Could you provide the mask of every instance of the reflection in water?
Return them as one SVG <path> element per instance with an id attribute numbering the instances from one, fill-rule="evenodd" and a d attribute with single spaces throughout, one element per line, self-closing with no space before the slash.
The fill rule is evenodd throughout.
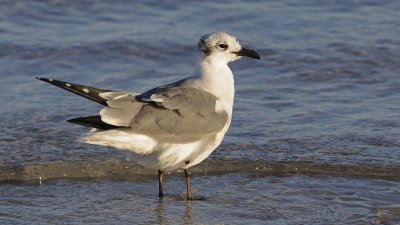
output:
<path id="1" fill-rule="evenodd" d="M 166 210 L 164 205 L 169 205 L 169 201 L 171 200 L 176 201 L 181 201 L 176 198 L 168 198 L 163 197 L 165 198 L 160 198 L 156 207 L 155 211 L 157 215 L 158 220 L 158 224 L 163 225 L 167 225 L 172 223 L 167 219 L 171 217 L 170 216 L 168 210 Z M 193 220 L 192 204 L 192 201 L 186 201 L 186 207 L 184 212 L 181 218 L 181 224 L 186 224 L 184 225 L 191 224 Z M 177 215 L 172 215 L 175 216 Z"/>
<path id="2" fill-rule="evenodd" d="M 159 201 L 157 205 L 156 206 L 155 212 L 156 212 L 158 219 L 158 224 L 162 225 L 166 224 L 165 213 L 163 201 L 165 200 L 163 198 L 159 198 Z"/>
<path id="3" fill-rule="evenodd" d="M 191 222 L 193 218 L 192 205 L 192 201 L 188 201 L 187 200 L 185 213 L 182 218 L 182 223 L 185 224 L 190 224 L 190 222 Z"/>

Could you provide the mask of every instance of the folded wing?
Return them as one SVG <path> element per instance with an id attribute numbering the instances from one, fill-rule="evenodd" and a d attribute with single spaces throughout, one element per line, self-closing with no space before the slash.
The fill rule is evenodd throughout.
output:
<path id="1" fill-rule="evenodd" d="M 156 139 L 160 142 L 174 143 L 175 142 L 184 143 L 196 141 L 220 131 L 225 125 L 228 119 L 227 113 L 223 112 L 216 112 L 215 107 L 217 100 L 215 96 L 199 89 L 187 87 L 169 87 L 135 96 L 129 95 L 117 98 L 107 102 L 108 107 L 105 108 L 100 112 L 101 120 L 112 125 L 119 126 L 130 127 L 134 133 L 142 134 Z"/>
<path id="2" fill-rule="evenodd" d="M 99 103 L 105 106 L 97 116 L 82 117 L 69 120 L 70 122 L 103 130 L 108 130 L 115 129 L 128 134 L 133 133 L 147 136 L 160 142 L 171 143 L 186 143 L 196 141 L 218 132 L 225 126 L 229 118 L 226 112 L 216 111 L 217 98 L 213 95 L 205 91 L 195 88 L 182 85 L 186 80 L 180 81 L 153 89 L 140 95 L 136 93 L 117 92 L 109 90 L 95 88 L 87 86 L 44 78 L 37 78 L 52 84 Z"/>

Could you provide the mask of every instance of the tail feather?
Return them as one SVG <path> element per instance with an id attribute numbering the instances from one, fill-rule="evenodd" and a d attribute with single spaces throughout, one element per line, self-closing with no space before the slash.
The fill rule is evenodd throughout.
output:
<path id="1" fill-rule="evenodd" d="M 59 87 L 76 94 L 96 102 L 101 104 L 107 106 L 106 99 L 100 96 L 101 93 L 108 92 L 114 92 L 111 90 L 105 90 L 83 85 L 71 83 L 58 80 L 48 79 L 50 78 L 35 77 L 40 80 L 51 84 Z"/>

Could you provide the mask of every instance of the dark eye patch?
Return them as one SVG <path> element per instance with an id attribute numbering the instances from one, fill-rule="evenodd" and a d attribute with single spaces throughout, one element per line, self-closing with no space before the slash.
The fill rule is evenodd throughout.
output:
<path id="1" fill-rule="evenodd" d="M 226 44 L 219 44 L 218 47 L 223 49 L 227 49 L 228 47 L 228 45 Z"/>

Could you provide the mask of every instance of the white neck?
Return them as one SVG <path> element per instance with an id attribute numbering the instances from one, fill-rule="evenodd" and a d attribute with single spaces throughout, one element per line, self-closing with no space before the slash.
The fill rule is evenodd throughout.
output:
<path id="1" fill-rule="evenodd" d="M 222 57 L 216 54 L 211 54 L 213 55 L 204 56 L 200 61 L 197 66 L 196 71 L 196 75 L 199 79 L 200 84 L 202 89 L 216 96 L 220 103 L 223 110 L 227 112 L 231 116 L 232 111 L 234 96 L 234 80 L 232 72 L 228 66 L 226 60 Z"/>

